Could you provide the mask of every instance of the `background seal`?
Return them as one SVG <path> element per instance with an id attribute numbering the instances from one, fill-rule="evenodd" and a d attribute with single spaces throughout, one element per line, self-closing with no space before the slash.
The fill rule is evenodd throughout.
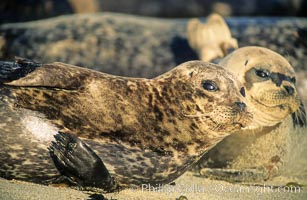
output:
<path id="1" fill-rule="evenodd" d="M 253 114 L 253 121 L 249 126 L 226 138 L 214 148 L 208 152 L 198 164 L 203 167 L 236 169 L 222 172 L 217 169 L 216 173 L 210 170 L 204 170 L 203 173 L 209 176 L 232 181 L 259 181 L 268 179 L 283 173 L 280 168 L 287 163 L 293 148 L 293 138 L 301 137 L 303 135 L 294 131 L 300 127 L 306 127 L 306 114 L 304 106 L 300 98 L 296 88 L 296 76 L 293 68 L 284 57 L 266 48 L 250 46 L 238 49 L 223 59 L 220 64 L 233 73 L 243 83 L 246 90 L 247 105 L 250 107 Z M 243 173 L 247 171 L 252 173 Z M 303 173 L 303 169 L 299 172 Z"/>

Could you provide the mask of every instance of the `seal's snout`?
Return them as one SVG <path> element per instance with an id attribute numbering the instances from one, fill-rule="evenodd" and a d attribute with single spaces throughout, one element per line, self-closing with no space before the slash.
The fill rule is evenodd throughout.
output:
<path id="1" fill-rule="evenodd" d="M 242 102 L 235 102 L 236 106 L 239 108 L 240 112 L 244 112 L 246 108 L 246 104 Z"/>

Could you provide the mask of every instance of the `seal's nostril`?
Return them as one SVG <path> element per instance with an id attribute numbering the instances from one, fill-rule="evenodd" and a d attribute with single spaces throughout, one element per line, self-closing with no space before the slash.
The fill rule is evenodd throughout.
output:
<path id="1" fill-rule="evenodd" d="M 235 104 L 238 106 L 241 112 L 245 111 L 246 105 L 245 103 L 241 102 L 236 102 Z"/>
<path id="2" fill-rule="evenodd" d="M 244 97 L 246 96 L 244 87 L 243 86 L 240 90 L 241 95 Z"/>
<path id="3" fill-rule="evenodd" d="M 293 95 L 294 93 L 294 88 L 290 86 L 284 86 L 285 89 L 289 95 Z"/>

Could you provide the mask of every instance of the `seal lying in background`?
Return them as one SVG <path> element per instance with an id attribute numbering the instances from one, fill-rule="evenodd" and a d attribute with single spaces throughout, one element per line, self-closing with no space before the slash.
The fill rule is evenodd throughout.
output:
<path id="1" fill-rule="evenodd" d="M 211 62 L 215 59 L 224 57 L 231 51 L 238 48 L 238 43 L 236 39 L 231 36 L 231 32 L 228 26 L 224 20 L 223 17 L 217 14 L 211 14 L 208 18 L 207 22 L 203 24 L 197 19 L 192 19 L 188 21 L 187 28 L 187 36 L 189 44 L 198 54 L 200 60 L 207 62 Z"/>
<path id="2" fill-rule="evenodd" d="M 61 63 L 37 64 L 27 60 L 17 60 L 17 62 L 0 62 L 1 127 L 0 132 L 1 139 L 0 146 L 0 177 L 44 183 L 58 182 L 61 174 L 72 182 L 82 186 L 95 187 L 110 191 L 132 185 L 169 183 L 182 174 L 206 152 L 230 133 L 247 126 L 252 117 L 245 107 L 243 100 L 244 90 L 241 84 L 231 74 L 221 67 L 211 64 L 198 61 L 187 62 L 160 76 L 152 79 L 129 78 L 110 75 Z"/>
<path id="3" fill-rule="evenodd" d="M 295 85 L 296 81 L 294 69 L 284 57 L 268 49 L 260 47 L 244 47 L 235 51 L 222 60 L 219 64 L 230 71 L 243 83 L 246 91 L 247 104 L 253 114 L 253 121 L 249 126 L 231 135 L 226 138 L 207 153 L 198 163 L 198 167 L 228 168 L 237 169 L 238 171 L 231 171 L 224 170 L 225 174 L 221 171 L 203 170 L 202 174 L 220 179 L 226 179 L 232 181 L 246 181 L 266 179 L 277 173 L 278 168 L 285 160 L 289 151 L 288 147 L 290 142 L 289 137 L 295 137 L 289 135 L 293 126 L 298 127 L 306 127 L 306 115 L 304 106 L 300 98 Z M 250 174 L 246 177 L 243 169 L 256 169 L 266 173 L 255 173 L 255 176 Z"/>

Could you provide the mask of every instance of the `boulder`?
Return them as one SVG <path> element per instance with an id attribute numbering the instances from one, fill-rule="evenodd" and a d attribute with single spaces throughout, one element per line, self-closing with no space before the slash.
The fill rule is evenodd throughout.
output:
<path id="1" fill-rule="evenodd" d="M 78 65 L 113 74 L 138 77 L 154 77 L 185 61 L 198 59 L 197 55 L 189 46 L 186 35 L 186 27 L 188 19 L 165 19 L 133 16 L 129 15 L 109 13 L 70 15 L 31 22 L 4 24 L 0 26 L 0 60 L 12 60 L 16 56 L 28 58 L 42 63 L 57 61 Z M 298 71 L 306 70 L 307 54 L 306 44 L 307 30 L 307 20 L 303 18 L 227 18 L 226 21 L 230 28 L 233 36 L 238 39 L 239 47 L 255 45 L 269 48 L 285 56 Z"/>

